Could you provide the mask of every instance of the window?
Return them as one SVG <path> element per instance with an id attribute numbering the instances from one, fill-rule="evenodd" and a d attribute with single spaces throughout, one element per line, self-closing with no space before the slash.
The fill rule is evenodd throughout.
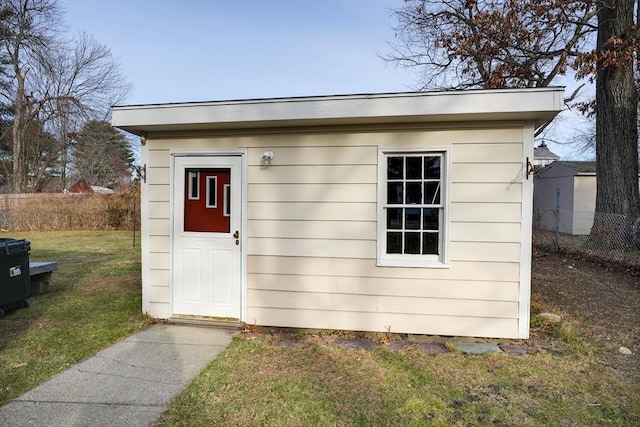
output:
<path id="1" fill-rule="evenodd" d="M 188 183 L 188 200 L 199 200 L 199 170 L 187 169 Z"/>
<path id="2" fill-rule="evenodd" d="M 217 208 L 217 176 L 206 176 L 206 192 L 207 196 L 206 203 L 206 208 Z"/>
<path id="3" fill-rule="evenodd" d="M 381 150 L 379 173 L 378 264 L 384 266 L 405 266 L 409 267 L 430 266 L 445 266 L 446 262 L 446 192 L 446 150 L 430 152 Z"/>
<path id="4" fill-rule="evenodd" d="M 230 184 L 225 184 L 223 188 L 224 188 L 224 206 L 223 215 L 226 217 L 230 216 L 230 196 L 231 198 L 230 189 Z"/>

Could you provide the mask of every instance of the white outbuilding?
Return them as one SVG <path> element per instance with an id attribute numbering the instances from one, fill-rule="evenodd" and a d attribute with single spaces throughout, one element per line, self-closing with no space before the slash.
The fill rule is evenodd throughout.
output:
<path id="1" fill-rule="evenodd" d="M 532 203 L 533 183 L 531 172 L 535 129 L 552 119 L 563 108 L 562 88 L 459 91 L 310 97 L 126 106 L 113 107 L 113 126 L 140 136 L 142 143 L 142 178 L 141 207 L 143 311 L 154 317 L 174 320 L 243 323 L 273 326 L 487 337 L 527 338 L 529 334 Z"/>

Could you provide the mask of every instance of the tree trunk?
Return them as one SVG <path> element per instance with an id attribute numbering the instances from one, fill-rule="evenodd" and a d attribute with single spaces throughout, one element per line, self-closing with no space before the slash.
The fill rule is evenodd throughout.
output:
<path id="1" fill-rule="evenodd" d="M 17 72 L 17 87 L 15 99 L 15 109 L 12 136 L 13 136 L 13 186 L 12 188 L 14 193 L 23 193 L 26 189 L 25 144 L 24 139 L 25 115 L 26 109 L 24 91 L 25 93 L 25 80 L 24 76 Z"/>
<path id="2" fill-rule="evenodd" d="M 637 115 L 638 99 L 633 73 L 633 64 L 631 60 L 623 60 L 621 53 L 616 64 L 605 64 L 601 59 L 597 65 L 596 98 L 596 170 L 597 174 L 596 211 L 600 213 L 626 215 L 626 230 L 620 230 L 630 242 L 640 243 L 640 197 L 638 181 L 638 146 Z M 606 48 L 605 44 L 613 37 L 623 38 L 634 23 L 634 0 L 604 0 L 599 2 L 597 48 L 599 52 Z M 591 233 L 592 243 L 605 244 L 612 238 L 610 234 L 611 229 L 604 217 L 596 215 Z"/>

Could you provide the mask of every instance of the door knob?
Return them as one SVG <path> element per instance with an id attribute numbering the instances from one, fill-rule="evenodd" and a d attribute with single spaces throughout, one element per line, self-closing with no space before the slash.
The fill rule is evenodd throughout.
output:
<path id="1" fill-rule="evenodd" d="M 233 235 L 234 238 L 237 239 L 239 238 L 239 231 L 235 231 L 235 233 Z"/>

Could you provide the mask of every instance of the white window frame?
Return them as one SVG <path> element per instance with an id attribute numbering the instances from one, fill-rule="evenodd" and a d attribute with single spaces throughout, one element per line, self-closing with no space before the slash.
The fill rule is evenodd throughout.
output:
<path id="1" fill-rule="evenodd" d="M 430 147 L 428 148 L 379 148 L 378 153 L 378 180 L 377 217 L 377 265 L 384 267 L 404 267 L 449 268 L 449 239 L 450 183 L 451 157 L 449 147 Z M 440 246 L 438 255 L 386 254 L 387 236 L 386 209 L 387 205 L 387 157 L 400 156 L 407 156 L 418 155 L 422 156 L 437 155 L 442 156 L 441 167 L 441 183 L 440 194 L 442 209 L 439 219 Z"/>
<path id="2" fill-rule="evenodd" d="M 230 215 L 229 208 L 230 210 L 230 195 L 231 197 L 230 188 L 230 184 L 224 184 L 223 189 L 224 192 L 223 197 L 223 216 L 225 217 L 229 217 Z"/>
<path id="3" fill-rule="evenodd" d="M 200 175 L 200 170 L 190 169 L 188 173 L 188 200 L 200 200 L 200 187 L 199 183 Z M 194 191 L 194 178 L 195 180 L 195 189 L 196 195 L 194 196 L 192 195 Z M 195 174 L 195 177 L 192 177 L 192 174 Z"/>

